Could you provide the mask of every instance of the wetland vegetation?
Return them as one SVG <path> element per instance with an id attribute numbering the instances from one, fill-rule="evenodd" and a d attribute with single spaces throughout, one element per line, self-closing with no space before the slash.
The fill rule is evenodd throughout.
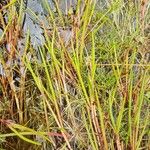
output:
<path id="1" fill-rule="evenodd" d="M 109 150 L 146 150 L 150 149 L 150 70 L 150 8 L 149 0 L 63 0 L 1 0 L 0 3 L 0 149 L 5 150 Z"/>

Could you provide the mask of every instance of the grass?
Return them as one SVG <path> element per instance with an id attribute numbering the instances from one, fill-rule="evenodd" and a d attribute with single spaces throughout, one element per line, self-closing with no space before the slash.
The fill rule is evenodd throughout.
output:
<path id="1" fill-rule="evenodd" d="M 42 7 L 47 13 L 46 17 L 48 24 L 42 20 L 34 11 L 24 5 L 23 0 L 13 0 L 0 7 L 0 26 L 2 33 L 0 38 L 1 52 L 0 62 L 3 67 L 0 79 L 0 145 L 1 149 L 10 149 L 14 150 L 18 149 L 41 149 L 45 150 L 52 149 L 61 149 L 80 150 L 84 149 L 95 150 L 105 150 L 109 149 L 114 150 L 124 150 L 126 149 L 137 150 L 141 149 L 148 150 L 150 143 L 150 133 L 149 129 L 150 121 L 149 106 L 150 96 L 150 56 L 149 33 L 148 29 L 149 25 L 149 3 L 145 0 L 141 5 L 141 1 L 131 2 L 124 2 L 123 0 L 111 1 L 88 0 L 84 1 L 78 0 L 75 11 L 68 7 L 66 16 L 60 7 L 60 2 L 54 0 L 55 12 L 50 7 L 47 0 L 42 0 Z M 25 34 L 23 28 L 25 13 L 29 14 L 43 30 L 43 35 L 46 42 L 39 46 L 31 41 L 30 29 Z M 24 38 L 23 46 L 20 48 L 18 42 Z M 66 39 L 68 32 L 67 27 L 71 28 L 69 37 L 67 41 Z"/>

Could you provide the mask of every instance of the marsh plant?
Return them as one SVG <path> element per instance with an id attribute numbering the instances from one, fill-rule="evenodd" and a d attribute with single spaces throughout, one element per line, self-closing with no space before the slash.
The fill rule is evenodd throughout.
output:
<path id="1" fill-rule="evenodd" d="M 133 1 L 125 0 L 75 0 L 77 1 L 54 0 L 50 1 L 44 0 L 39 1 L 9 0 L 7 1 L 0 1 L 0 125 L 0 145 L 1 149 L 12 150 L 51 150 L 55 149 L 60 150 L 137 150 L 148 150 L 150 143 L 150 116 L 149 114 L 150 104 L 150 23 L 149 0 L 137 0 Z"/>

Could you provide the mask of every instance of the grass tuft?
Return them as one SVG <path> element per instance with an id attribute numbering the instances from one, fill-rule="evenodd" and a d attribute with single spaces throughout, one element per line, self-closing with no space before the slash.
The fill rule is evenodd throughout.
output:
<path id="1" fill-rule="evenodd" d="M 147 0 L 133 2 L 120 0 L 115 1 L 97 0 L 79 0 L 74 2 L 70 0 L 64 8 L 61 1 L 53 0 L 50 5 L 48 0 L 37 1 L 44 13 L 37 12 L 30 6 L 31 2 L 20 0 L 13 0 L 6 2 L 0 2 L 0 125 L 0 149 L 30 149 L 34 150 L 41 149 L 46 150 L 50 149 L 79 150 L 85 149 L 94 150 L 124 150 L 149 149 L 150 142 L 149 133 L 150 116 L 149 112 L 150 102 L 150 60 L 149 21 L 150 17 L 149 8 L 149 4 Z M 34 37 L 32 32 L 35 26 L 42 32 L 40 37 Z M 27 27 L 27 18 L 34 22 L 31 29 Z M 40 45 L 34 38 L 43 41 Z M 43 16 L 38 15 L 43 14 Z"/>

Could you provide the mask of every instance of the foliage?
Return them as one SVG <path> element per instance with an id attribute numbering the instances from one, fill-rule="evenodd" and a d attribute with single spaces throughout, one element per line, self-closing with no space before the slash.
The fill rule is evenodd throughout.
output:
<path id="1" fill-rule="evenodd" d="M 150 89 L 150 67 L 149 36 L 147 29 L 149 26 L 149 6 L 148 1 L 143 0 L 143 4 L 138 0 L 136 2 L 119 0 L 116 1 L 80 0 L 72 7 L 68 5 L 65 11 L 61 8 L 62 4 L 56 0 L 53 1 L 53 7 L 50 6 L 47 0 L 42 0 L 41 5 L 45 13 L 45 17 L 47 21 L 43 21 L 23 0 L 15 0 L 5 3 L 1 3 L 0 12 L 0 27 L 2 31 L 0 38 L 1 53 L 0 61 L 1 65 L 0 88 L 0 141 L 1 149 L 68 149 L 72 150 L 81 149 L 103 150 L 112 149 L 122 150 L 127 149 L 149 149 L 149 123 L 150 117 L 149 113 Z M 43 32 L 44 41 L 41 46 L 31 40 L 32 37 L 30 29 L 25 33 L 24 26 L 27 13 L 37 25 L 38 24 Z M 21 46 L 20 41 L 24 41 Z"/>

